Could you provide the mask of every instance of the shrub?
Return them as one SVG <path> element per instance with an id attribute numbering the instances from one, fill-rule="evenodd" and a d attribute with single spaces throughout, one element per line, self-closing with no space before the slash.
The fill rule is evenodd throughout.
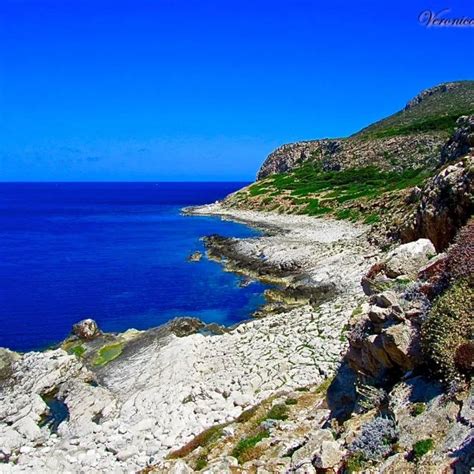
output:
<path id="1" fill-rule="evenodd" d="M 350 454 L 346 461 L 345 465 L 346 469 L 346 472 L 350 473 L 363 471 L 362 470 L 364 469 L 366 463 L 364 458 L 362 454 L 359 451 L 358 453 L 354 453 Z"/>
<path id="2" fill-rule="evenodd" d="M 432 449 L 434 445 L 434 443 L 432 439 L 425 439 L 419 441 L 414 444 L 413 449 L 413 456 L 416 462 L 420 459 Z"/>
<path id="3" fill-rule="evenodd" d="M 360 459 L 375 461 L 379 461 L 391 452 L 393 443 L 398 439 L 397 430 L 394 421 L 388 418 L 378 417 L 367 423 L 363 426 L 362 431 L 357 438 L 353 441 L 349 447 L 350 453 L 358 455 Z"/>
<path id="4" fill-rule="evenodd" d="M 288 405 L 295 405 L 299 402 L 295 399 L 293 398 L 289 398 L 285 400 L 285 404 Z"/>
<path id="5" fill-rule="evenodd" d="M 426 406 L 425 403 L 419 402 L 414 404 L 411 410 L 411 415 L 416 417 L 417 416 L 421 414 L 426 410 Z"/>
<path id="6" fill-rule="evenodd" d="M 471 218 L 467 224 L 460 230 L 452 246 L 448 249 L 446 270 L 447 276 L 452 282 L 460 279 L 466 279 L 472 287 L 474 284 L 474 218 Z"/>
<path id="7" fill-rule="evenodd" d="M 265 438 L 269 437 L 269 432 L 266 430 L 262 430 L 255 435 L 243 438 L 239 441 L 232 451 L 231 455 L 236 458 L 239 462 L 241 464 L 250 460 L 254 458 L 253 454 L 255 454 L 255 446 L 261 441 Z"/>
<path id="8" fill-rule="evenodd" d="M 207 466 L 208 462 L 207 457 L 203 455 L 202 455 L 198 457 L 195 464 L 195 470 L 199 471 L 203 469 Z"/>
<path id="9" fill-rule="evenodd" d="M 269 419 L 276 420 L 286 420 L 288 417 L 288 408 L 286 405 L 282 404 L 275 404 L 269 411 L 266 415 L 261 421 L 264 421 Z"/>
<path id="10" fill-rule="evenodd" d="M 219 440 L 223 433 L 223 429 L 224 425 L 217 425 L 212 427 L 211 427 L 199 434 L 185 445 L 177 450 L 170 453 L 167 457 L 170 459 L 175 459 L 184 457 L 199 447 L 206 447 L 215 442 Z"/>
<path id="11" fill-rule="evenodd" d="M 466 344 L 472 339 L 474 331 L 474 290 L 465 279 L 456 283 L 437 299 L 422 325 L 421 337 L 423 349 L 429 360 L 433 362 L 435 372 L 448 383 L 459 377 L 461 373 L 456 365 L 455 357 L 460 346 Z M 463 349 L 459 352 L 461 364 L 462 355 L 467 352 Z"/>

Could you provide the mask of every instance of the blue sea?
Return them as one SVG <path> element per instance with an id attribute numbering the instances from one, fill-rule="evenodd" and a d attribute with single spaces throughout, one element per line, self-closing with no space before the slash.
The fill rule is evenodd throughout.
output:
<path id="1" fill-rule="evenodd" d="M 104 331 L 123 331 L 129 328 L 145 329 L 159 325 L 177 316 L 196 316 L 208 322 L 230 325 L 246 318 L 264 302 L 264 285 L 255 283 L 243 288 L 239 287 L 239 276 L 224 271 L 220 264 L 203 259 L 196 263 L 187 263 L 186 258 L 196 250 L 205 251 L 200 237 L 216 233 L 226 236 L 244 237 L 256 235 L 257 231 L 240 224 L 222 221 L 214 217 L 187 217 L 180 214 L 181 207 L 213 202 L 242 187 L 245 183 L 0 183 L 0 346 L 22 351 L 41 349 L 58 342 L 67 336 L 75 322 L 86 317 L 93 317 Z"/>

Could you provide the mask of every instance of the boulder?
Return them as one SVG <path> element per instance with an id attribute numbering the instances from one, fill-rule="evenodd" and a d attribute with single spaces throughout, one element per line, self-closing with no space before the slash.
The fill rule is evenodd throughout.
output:
<path id="1" fill-rule="evenodd" d="M 208 465 L 203 472 L 207 474 L 215 474 L 232 473 L 234 469 L 238 468 L 238 461 L 235 457 L 229 456 L 223 456 L 218 458 L 210 460 Z"/>
<path id="2" fill-rule="evenodd" d="M 427 182 L 423 189 L 420 202 L 413 216 L 406 221 L 412 223 L 402 230 L 402 241 L 410 241 L 420 237 L 430 238 L 438 251 L 444 251 L 452 241 L 457 232 L 467 221 L 474 211 L 474 185 L 474 159 L 473 155 L 468 155 L 458 161 L 447 166 Z"/>
<path id="3" fill-rule="evenodd" d="M 408 474 L 414 474 L 418 471 L 416 465 L 407 461 L 404 453 L 398 453 L 385 460 L 378 468 L 378 472 L 381 474 L 401 474 L 399 473 Z"/>
<path id="4" fill-rule="evenodd" d="M 467 154 L 474 149 L 474 115 L 469 116 L 460 116 L 456 122 L 457 129 L 451 138 L 446 142 L 441 151 L 441 160 L 442 164 L 452 161 Z"/>
<path id="5" fill-rule="evenodd" d="M 81 321 L 73 325 L 72 333 L 81 339 L 86 340 L 91 340 L 100 335 L 101 333 L 97 324 L 93 319 L 88 318 Z"/>
<path id="6" fill-rule="evenodd" d="M 422 356 L 418 331 L 415 328 L 411 323 L 396 324 L 391 326 L 382 332 L 383 347 L 389 358 L 393 362 L 403 370 L 406 371 L 412 370 L 417 364 L 421 362 Z"/>
<path id="7" fill-rule="evenodd" d="M 198 262 L 202 259 L 203 255 L 200 251 L 195 251 L 197 252 L 193 252 L 189 257 L 188 255 L 187 261 L 192 262 Z"/>
<path id="8" fill-rule="evenodd" d="M 398 296 L 392 291 L 384 291 L 384 292 L 374 295 L 370 300 L 372 304 L 376 305 L 381 308 L 389 308 L 395 305 L 399 305 Z"/>
<path id="9" fill-rule="evenodd" d="M 19 358 L 18 354 L 7 349 L 0 348 L 0 384 L 4 380 L 8 379 L 12 375 L 13 371 L 13 362 Z"/>
<path id="10" fill-rule="evenodd" d="M 307 441 L 302 447 L 295 451 L 292 457 L 292 464 L 295 469 L 302 468 L 307 465 L 312 467 L 313 460 L 317 454 L 321 454 L 321 447 L 324 442 L 334 442 L 334 437 L 329 429 L 321 429 L 316 431 L 311 432 Z"/>
<path id="11" fill-rule="evenodd" d="M 416 278 L 418 271 L 422 266 L 426 265 L 432 256 L 436 255 L 436 249 L 430 240 L 426 239 L 419 239 L 419 240 L 402 245 L 388 253 L 385 263 L 385 272 L 388 277 L 395 278 L 402 275 L 406 275 L 413 278 Z"/>
<path id="12" fill-rule="evenodd" d="M 170 321 L 167 325 L 170 331 L 179 337 L 183 337 L 197 332 L 205 327 L 205 324 L 201 320 L 197 318 L 187 317 L 179 317 Z"/>
<path id="13" fill-rule="evenodd" d="M 339 465 L 343 458 L 345 453 L 337 442 L 333 440 L 334 441 L 323 441 L 315 454 L 313 461 L 313 465 L 317 468 L 322 469 L 328 469 L 333 468 Z"/>

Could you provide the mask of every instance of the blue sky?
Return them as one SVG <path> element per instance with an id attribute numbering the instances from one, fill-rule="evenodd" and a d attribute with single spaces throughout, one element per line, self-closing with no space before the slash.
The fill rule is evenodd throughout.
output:
<path id="1" fill-rule="evenodd" d="M 473 1 L 436 0 L 384 2 L 380 1 L 238 0 L 114 0 L 0 0 L 0 180 L 51 181 L 128 180 L 252 180 L 265 156 L 281 143 L 313 138 L 345 136 L 403 107 L 406 101 L 424 88 L 449 80 L 474 79 L 474 28 L 424 28 L 417 21 L 420 11 L 450 8 L 453 16 L 474 16 Z"/>

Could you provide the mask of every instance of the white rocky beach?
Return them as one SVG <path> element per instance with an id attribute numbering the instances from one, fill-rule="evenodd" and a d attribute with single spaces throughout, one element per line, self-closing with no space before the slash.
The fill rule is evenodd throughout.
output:
<path id="1" fill-rule="evenodd" d="M 79 358 L 60 349 L 28 353 L 21 355 L 3 351 L 1 355 L 2 371 L 10 372 L 0 389 L 0 457 L 8 463 L 0 464 L 0 472 L 90 472 L 117 473 L 138 471 L 163 459 L 171 449 L 177 449 L 209 426 L 233 420 L 245 409 L 280 391 L 317 384 L 335 372 L 346 349 L 347 339 L 341 336 L 354 309 L 364 298 L 359 281 L 378 256 L 378 250 L 368 244 L 365 226 L 352 224 L 346 221 L 223 209 L 218 203 L 193 210 L 195 214 L 212 214 L 270 230 L 266 235 L 234 241 L 234 251 L 247 258 L 257 258 L 268 267 L 286 270 L 278 279 L 282 285 L 295 288 L 303 281 L 305 287 L 331 287 L 331 295 L 320 304 L 297 301 L 285 310 L 270 312 L 263 318 L 251 319 L 220 335 L 200 333 L 180 337 L 167 333 L 131 330 L 119 336 L 126 346 L 120 356 L 100 368 L 87 367 Z M 45 400 L 49 395 L 63 400 L 70 416 L 60 423 L 55 433 L 39 423 L 49 411 Z"/>

